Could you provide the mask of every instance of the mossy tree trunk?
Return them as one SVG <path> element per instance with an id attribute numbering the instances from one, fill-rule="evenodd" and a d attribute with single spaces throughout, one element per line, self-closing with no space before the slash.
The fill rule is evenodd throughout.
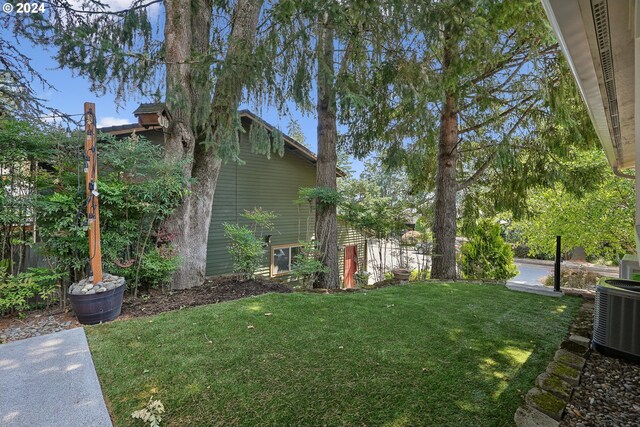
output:
<path id="1" fill-rule="evenodd" d="M 336 175 L 337 157 L 336 93 L 335 88 L 334 55 L 334 32 L 329 14 L 320 14 L 318 29 L 317 46 L 318 75 L 317 82 L 317 103 L 318 125 L 317 129 L 318 145 L 318 154 L 316 178 L 316 187 L 327 188 L 337 191 L 337 179 Z M 314 286 L 331 289 L 338 288 L 340 284 L 339 275 L 336 207 L 335 203 L 323 203 L 318 199 L 316 206 L 315 235 L 319 245 L 321 260 L 327 269 L 325 273 L 320 274 Z"/>
<path id="2" fill-rule="evenodd" d="M 221 164 L 217 151 L 228 132 L 238 132 L 234 125 L 243 90 L 250 71 L 249 60 L 256 37 L 258 19 L 263 0 L 239 0 L 235 7 L 232 27 L 229 35 L 226 56 L 213 86 L 209 70 L 211 64 L 207 59 L 210 42 L 211 18 L 213 4 L 212 0 L 198 0 L 194 3 L 188 0 L 173 0 L 165 3 L 166 15 L 165 33 L 167 74 L 167 102 L 172 118 L 165 140 L 165 151 L 168 159 L 178 159 L 184 162 L 185 178 L 192 183 L 190 189 L 181 206 L 165 223 L 166 230 L 174 237 L 174 244 L 182 260 L 181 265 L 174 275 L 173 289 L 185 289 L 202 283 L 205 277 L 207 248 L 213 200 Z"/>

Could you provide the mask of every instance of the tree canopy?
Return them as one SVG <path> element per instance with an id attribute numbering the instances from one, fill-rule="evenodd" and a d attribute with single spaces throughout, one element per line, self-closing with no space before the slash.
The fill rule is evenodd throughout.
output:
<path id="1" fill-rule="evenodd" d="M 574 163 L 571 171 L 563 159 L 581 149 L 593 147 L 596 139 L 588 117 L 538 1 L 445 0 L 437 2 L 406 2 L 401 5 L 404 18 L 398 38 L 384 41 L 384 60 L 379 66 L 358 68 L 349 83 L 354 92 L 364 94 L 365 102 L 353 102 L 346 107 L 342 117 L 349 129 L 343 140 L 359 157 L 376 150 L 385 150 L 387 164 L 406 164 L 411 186 L 416 190 L 435 191 L 434 232 L 436 258 L 433 265 L 435 278 L 452 278 L 456 277 L 455 244 L 457 208 L 463 198 L 485 196 L 498 210 L 509 209 L 517 215 L 524 213 L 527 189 L 563 182 L 584 183 L 569 177 L 583 176 L 595 170 L 590 165 Z"/>
<path id="2" fill-rule="evenodd" d="M 635 197 L 634 182 L 614 176 L 601 151 L 595 150 L 583 161 L 589 161 L 598 166 L 604 176 L 594 182 L 595 187 L 581 194 L 574 194 L 560 184 L 547 188 L 542 188 L 531 191 L 527 201 L 530 212 L 526 217 L 511 224 L 510 229 L 521 243 L 529 247 L 531 252 L 552 255 L 555 250 L 555 235 L 562 235 L 562 251 L 567 252 L 578 246 L 584 247 L 587 256 L 595 259 L 599 258 L 608 261 L 617 261 L 626 253 L 635 252 L 634 227 Z"/>

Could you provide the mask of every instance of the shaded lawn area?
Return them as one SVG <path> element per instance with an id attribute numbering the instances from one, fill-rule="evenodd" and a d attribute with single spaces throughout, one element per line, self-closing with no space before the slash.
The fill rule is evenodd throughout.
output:
<path id="1" fill-rule="evenodd" d="M 462 284 L 416 284 L 350 294 L 273 294 L 86 328 L 90 347 L 103 388 L 118 426 L 141 425 L 129 415 L 144 406 L 151 396 L 162 401 L 167 409 L 162 426 L 191 426 L 353 426 L 493 426 L 512 425 L 513 415 L 537 375 L 544 370 L 565 333 L 580 300 L 574 297 L 554 298 L 509 291 L 502 286 Z"/>

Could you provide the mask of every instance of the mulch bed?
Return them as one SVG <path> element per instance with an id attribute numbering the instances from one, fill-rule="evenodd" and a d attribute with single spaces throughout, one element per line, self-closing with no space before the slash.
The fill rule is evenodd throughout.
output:
<path id="1" fill-rule="evenodd" d="M 259 279 L 240 281 L 234 278 L 222 277 L 208 280 L 202 285 L 190 289 L 169 291 L 154 290 L 142 293 L 136 298 L 127 293 L 124 298 L 120 320 L 153 315 L 169 311 L 185 308 L 211 304 L 270 293 L 293 293 L 292 287 L 282 283 Z M 81 326 L 77 321 L 69 306 L 65 311 L 58 308 L 51 308 L 44 310 L 34 310 L 26 313 L 26 316 L 13 315 L 0 318 L 0 343 L 13 341 L 60 331 Z"/>
<path id="2" fill-rule="evenodd" d="M 153 315 L 168 311 L 176 310 L 184 308 L 211 304 L 270 293 L 289 293 L 293 292 L 291 287 L 282 283 L 258 279 L 239 281 L 233 278 L 216 278 L 207 281 L 201 286 L 183 290 L 164 291 L 154 290 L 137 298 L 127 295 L 123 302 L 121 318 L 129 318 Z"/>

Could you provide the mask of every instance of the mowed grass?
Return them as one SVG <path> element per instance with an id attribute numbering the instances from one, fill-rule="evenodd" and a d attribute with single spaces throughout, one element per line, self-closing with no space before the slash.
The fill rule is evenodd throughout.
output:
<path id="1" fill-rule="evenodd" d="M 543 370 L 568 329 L 568 325 L 581 300 L 572 297 L 556 298 L 512 292 L 501 286 L 464 284 L 417 284 L 358 293 L 332 295 L 310 294 L 274 294 L 86 328 L 90 347 L 101 383 L 118 426 L 143 425 L 129 415 L 144 406 L 151 396 L 162 401 L 167 411 L 162 426 L 492 426 L 513 425 L 513 415 L 537 375 Z"/>

